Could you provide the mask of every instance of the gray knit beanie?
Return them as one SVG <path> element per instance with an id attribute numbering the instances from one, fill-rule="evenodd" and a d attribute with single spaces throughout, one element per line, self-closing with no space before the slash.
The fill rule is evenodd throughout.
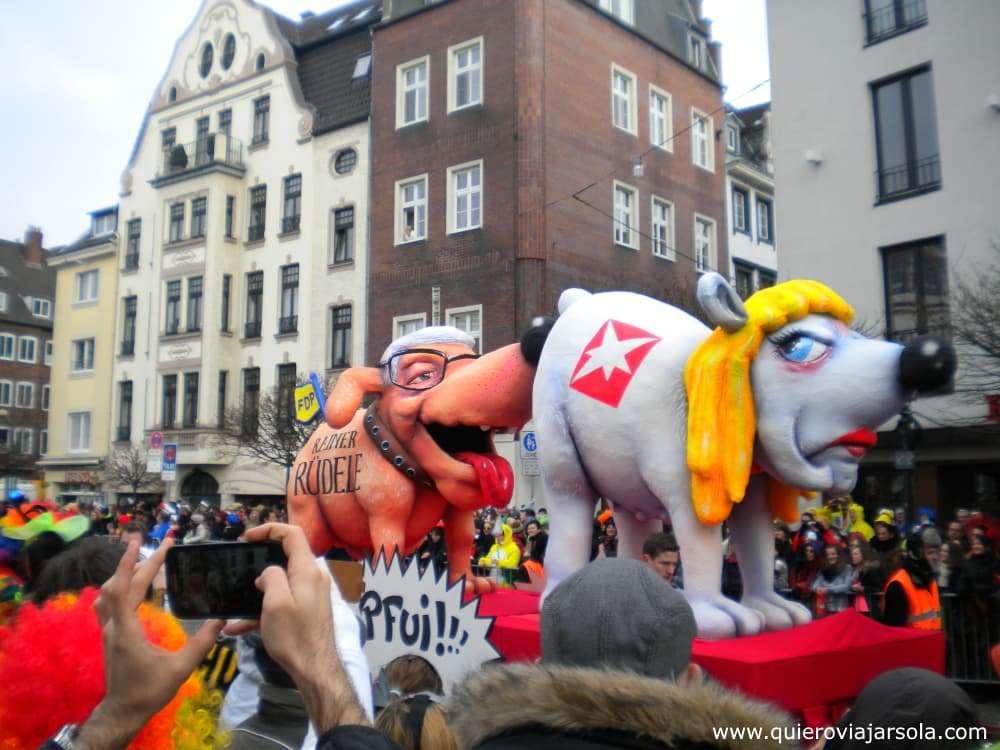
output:
<path id="1" fill-rule="evenodd" d="M 605 667 L 630 670 L 654 678 L 673 679 L 689 665 L 696 624 L 692 610 L 683 595 L 637 560 L 603 559 L 588 564 L 558 585 L 546 598 L 541 617 L 542 663 L 586 667 Z"/>

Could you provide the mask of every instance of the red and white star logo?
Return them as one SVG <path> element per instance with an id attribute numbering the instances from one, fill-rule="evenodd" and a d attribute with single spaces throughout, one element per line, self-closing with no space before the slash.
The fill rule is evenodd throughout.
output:
<path id="1" fill-rule="evenodd" d="M 585 348 L 570 377 L 570 388 L 616 409 L 619 405 L 629 384 L 648 353 L 661 339 L 647 331 L 623 322 L 611 319 L 605 322 Z"/>

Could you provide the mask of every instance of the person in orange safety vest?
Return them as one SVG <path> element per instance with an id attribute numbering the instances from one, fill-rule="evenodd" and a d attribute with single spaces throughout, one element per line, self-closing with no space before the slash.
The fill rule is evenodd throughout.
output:
<path id="1" fill-rule="evenodd" d="M 902 567 L 889 577 L 885 587 L 885 595 L 883 621 L 887 625 L 929 630 L 942 630 L 940 597 L 936 577 L 936 569 L 941 542 L 938 532 L 931 527 L 912 532 L 908 537 Z"/>

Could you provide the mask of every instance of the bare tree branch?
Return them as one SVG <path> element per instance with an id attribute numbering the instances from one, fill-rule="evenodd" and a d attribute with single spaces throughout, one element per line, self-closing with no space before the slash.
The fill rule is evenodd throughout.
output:
<path id="1" fill-rule="evenodd" d="M 984 395 L 1000 393 L 1000 245 L 995 241 L 990 243 L 995 255 L 992 262 L 966 269 L 956 280 L 953 289 L 950 311 L 952 336 L 959 354 L 962 376 L 957 383 L 956 392 L 967 400 L 981 403 Z"/>
<path id="2" fill-rule="evenodd" d="M 103 468 L 103 477 L 105 481 L 116 486 L 124 486 L 129 488 L 132 494 L 138 494 L 140 490 L 158 488 L 161 483 L 160 477 L 147 471 L 147 454 L 145 450 L 133 444 L 115 449 L 108 457 Z"/>
<path id="3" fill-rule="evenodd" d="M 292 465 L 299 451 L 314 431 L 316 423 L 302 424 L 295 419 L 294 402 L 294 391 L 282 394 L 277 387 L 261 396 L 256 404 L 248 402 L 226 410 L 224 424 L 212 443 L 221 454 L 240 455 L 262 462 L 274 464 L 287 469 Z M 305 382 L 300 380 L 297 385 Z"/>

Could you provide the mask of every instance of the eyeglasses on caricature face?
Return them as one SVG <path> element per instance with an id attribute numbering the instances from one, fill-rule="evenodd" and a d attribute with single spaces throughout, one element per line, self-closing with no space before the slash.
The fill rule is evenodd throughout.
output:
<path id="1" fill-rule="evenodd" d="M 461 354 L 449 356 L 444 352 L 427 348 L 411 348 L 393 355 L 388 361 L 380 363 L 379 368 L 387 368 L 390 381 L 393 385 L 409 390 L 422 391 L 432 388 L 439 384 L 444 378 L 448 364 L 455 361 L 469 359 L 479 359 L 479 354 Z"/>

